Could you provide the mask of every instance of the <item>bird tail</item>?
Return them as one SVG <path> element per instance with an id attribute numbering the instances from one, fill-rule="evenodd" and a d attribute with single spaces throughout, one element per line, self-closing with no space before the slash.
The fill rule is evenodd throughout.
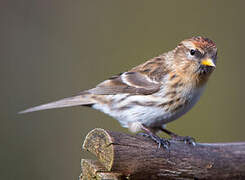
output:
<path id="1" fill-rule="evenodd" d="M 89 96 L 92 96 L 88 94 L 82 94 L 84 95 L 79 95 L 66 98 L 56 101 L 41 105 L 29 108 L 25 110 L 18 112 L 20 114 L 28 113 L 31 112 L 44 110 L 51 109 L 67 107 L 77 106 L 82 105 L 91 105 L 95 103 L 93 99 Z"/>

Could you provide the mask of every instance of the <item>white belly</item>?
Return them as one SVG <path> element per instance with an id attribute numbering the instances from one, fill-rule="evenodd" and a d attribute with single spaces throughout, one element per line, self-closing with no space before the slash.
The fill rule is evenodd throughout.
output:
<path id="1" fill-rule="evenodd" d="M 141 104 L 154 103 L 158 104 L 164 102 L 164 98 L 160 97 L 148 95 L 149 96 L 143 95 L 128 96 L 127 98 L 128 94 L 106 95 L 106 98 L 110 101 L 112 100 L 118 103 L 111 103 L 110 105 L 106 104 L 93 104 L 93 108 L 101 111 L 109 115 L 118 120 L 123 127 L 128 127 L 134 123 L 140 123 L 145 125 L 148 127 L 155 127 L 153 128 L 161 127 L 165 124 L 174 120 L 178 118 L 190 110 L 196 103 L 199 99 L 203 91 L 203 87 L 197 90 L 189 93 L 185 95 L 189 102 L 187 105 L 175 113 L 167 112 L 162 108 L 158 106 L 155 106 L 148 104 L 148 106 L 144 106 Z M 127 105 L 133 101 L 138 103 L 132 106 Z"/>

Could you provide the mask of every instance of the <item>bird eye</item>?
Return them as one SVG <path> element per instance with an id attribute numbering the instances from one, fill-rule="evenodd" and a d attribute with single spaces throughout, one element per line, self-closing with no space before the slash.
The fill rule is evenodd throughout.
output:
<path id="1" fill-rule="evenodd" d="M 190 53 L 192 56 L 196 53 L 196 50 L 192 49 L 191 48 Z"/>

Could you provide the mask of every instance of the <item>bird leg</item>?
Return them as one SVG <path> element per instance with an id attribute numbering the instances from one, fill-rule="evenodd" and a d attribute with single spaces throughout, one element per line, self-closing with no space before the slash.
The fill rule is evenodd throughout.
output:
<path id="1" fill-rule="evenodd" d="M 186 145 L 187 143 L 192 145 L 195 146 L 196 144 L 195 139 L 193 137 L 187 136 L 180 136 L 164 128 L 161 128 L 161 130 L 170 136 L 171 136 L 171 139 L 177 141 L 181 141 L 185 143 Z"/>
<path id="2" fill-rule="evenodd" d="M 153 133 L 150 129 L 146 128 L 143 124 L 141 128 L 144 132 L 145 130 L 145 133 L 139 133 L 139 135 L 141 135 L 145 137 L 151 138 L 152 140 L 158 144 L 158 149 L 162 146 L 163 148 L 168 149 L 170 145 L 169 141 L 167 139 L 161 138 Z"/>

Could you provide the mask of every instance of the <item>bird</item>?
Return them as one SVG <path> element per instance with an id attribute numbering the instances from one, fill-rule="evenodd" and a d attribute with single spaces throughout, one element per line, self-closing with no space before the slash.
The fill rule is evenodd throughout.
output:
<path id="1" fill-rule="evenodd" d="M 132 132 L 144 131 L 143 135 L 149 137 L 161 146 L 169 148 L 169 142 L 166 138 L 161 138 L 156 134 L 161 131 L 170 135 L 172 139 L 195 145 L 195 139 L 189 136 L 180 136 L 166 129 L 166 124 L 179 118 L 187 112 L 196 104 L 203 92 L 210 76 L 216 67 L 217 55 L 217 49 L 216 45 L 211 39 L 200 36 L 195 36 L 182 41 L 172 50 L 157 56 L 127 71 L 114 76 L 100 83 L 93 88 L 82 91 L 73 96 L 45 104 L 29 108 L 19 112 L 20 114 L 49 109 L 77 106 L 87 106 L 100 111 L 118 120 L 122 127 L 128 128 Z"/>

